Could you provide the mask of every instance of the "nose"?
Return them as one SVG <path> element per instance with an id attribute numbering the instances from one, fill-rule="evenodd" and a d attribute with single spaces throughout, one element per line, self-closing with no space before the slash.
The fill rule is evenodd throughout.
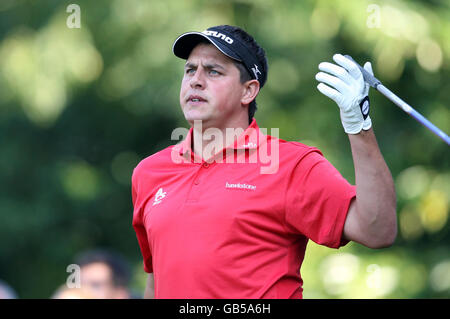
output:
<path id="1" fill-rule="evenodd" d="M 195 72 L 195 73 L 191 78 L 190 83 L 191 87 L 197 89 L 201 89 L 205 88 L 206 82 L 205 84 L 204 73 L 200 66 Z"/>

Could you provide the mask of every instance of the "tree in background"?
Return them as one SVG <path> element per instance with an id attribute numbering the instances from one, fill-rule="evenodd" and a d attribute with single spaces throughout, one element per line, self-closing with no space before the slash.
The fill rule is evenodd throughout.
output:
<path id="1" fill-rule="evenodd" d="M 22 298 L 46 298 L 67 279 L 66 267 L 78 252 L 95 247 L 108 247 L 123 253 L 134 265 L 134 286 L 139 291 L 145 282 L 138 245 L 131 224 L 132 211 L 130 186 L 131 171 L 141 159 L 171 144 L 171 132 L 175 127 L 188 127 L 180 111 L 178 100 L 183 62 L 171 55 L 171 47 L 175 37 L 188 30 L 201 31 L 212 25 L 233 24 L 248 30 L 267 51 L 270 71 L 267 84 L 258 98 L 258 110 L 255 116 L 261 127 L 280 128 L 280 137 L 318 147 L 350 182 L 354 181 L 352 161 L 347 138 L 342 130 L 335 105 L 318 93 L 314 77 L 318 64 L 338 52 L 352 55 L 358 62 L 372 61 L 376 77 L 447 133 L 450 127 L 450 9 L 444 1 L 324 1 L 148 1 L 128 0 L 78 1 L 80 19 L 77 24 L 74 8 L 55 0 L 41 1 L 1 1 L 0 9 L 0 277 L 12 285 Z M 385 250 L 373 251 L 352 243 L 337 251 L 323 248 L 311 243 L 302 268 L 305 297 L 327 298 L 450 297 L 450 238 L 448 217 L 450 192 L 449 147 L 376 92 L 371 91 L 371 114 L 380 147 L 395 179 L 398 196 L 399 236 L 394 246 Z"/>

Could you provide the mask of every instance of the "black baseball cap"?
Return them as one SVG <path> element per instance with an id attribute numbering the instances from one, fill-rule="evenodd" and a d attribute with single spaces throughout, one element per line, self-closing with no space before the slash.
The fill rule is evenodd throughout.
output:
<path id="1" fill-rule="evenodd" d="M 174 54 L 178 57 L 187 60 L 191 52 L 198 43 L 205 39 L 209 41 L 220 51 L 227 56 L 243 64 L 246 68 L 252 78 L 258 80 L 261 87 L 265 84 L 267 77 L 267 73 L 265 68 L 258 60 L 255 52 L 243 41 L 239 39 L 234 35 L 224 29 L 224 26 L 215 26 L 201 32 L 191 31 L 193 32 L 187 32 L 179 36 L 175 41 L 172 49 Z"/>

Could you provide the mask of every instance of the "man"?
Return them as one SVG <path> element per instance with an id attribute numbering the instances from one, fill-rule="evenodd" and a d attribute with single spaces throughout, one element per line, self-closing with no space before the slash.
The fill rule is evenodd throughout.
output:
<path id="1" fill-rule="evenodd" d="M 302 298 L 302 279 L 299 273 L 308 240 L 334 248 L 344 245 L 351 240 L 372 248 L 390 247 L 396 236 L 396 200 L 392 178 L 378 147 L 368 114 L 368 90 L 356 65 L 341 55 L 335 55 L 334 59 L 338 65 L 327 63 L 320 64 L 317 79 L 322 82 L 317 88 L 339 104 L 343 127 L 349 137 L 355 168 L 356 186 L 350 185 L 322 155 L 319 150 L 296 142 L 287 142 L 262 133 L 253 117 L 256 107 L 255 98 L 266 81 L 268 69 L 264 51 L 243 29 L 230 26 L 215 26 L 203 32 L 190 32 L 182 35 L 174 42 L 173 53 L 186 61 L 180 93 L 180 104 L 185 117 L 192 127 L 182 143 L 167 148 L 145 159 L 135 168 L 132 179 L 132 193 L 134 208 L 133 223 L 144 260 L 144 269 L 149 275 L 144 297 L 152 298 Z M 262 149 L 271 149 L 271 154 L 278 154 L 276 169 L 262 174 Z M 229 128 L 243 133 L 236 137 L 226 133 Z M 221 131 L 212 139 L 209 130 Z M 371 72 L 370 63 L 365 68 Z"/>
<path id="2" fill-rule="evenodd" d="M 80 266 L 81 277 L 81 289 L 72 289 L 72 295 L 86 296 L 83 298 L 102 299 L 128 299 L 132 297 L 128 288 L 131 273 L 127 261 L 119 254 L 112 251 L 101 249 L 95 249 L 82 252 L 75 259 L 75 263 Z M 66 290 L 58 290 L 54 297 L 57 298 L 69 298 Z"/>

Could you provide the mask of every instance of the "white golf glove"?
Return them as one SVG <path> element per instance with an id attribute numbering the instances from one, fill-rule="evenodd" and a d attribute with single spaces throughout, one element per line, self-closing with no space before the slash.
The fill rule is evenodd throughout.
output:
<path id="1" fill-rule="evenodd" d="M 324 83 L 319 83 L 317 87 L 320 92 L 335 101 L 338 105 L 340 109 L 340 114 L 341 120 L 344 130 L 347 134 L 357 134 L 362 130 L 369 130 L 372 125 L 369 113 L 369 108 L 370 104 L 368 94 L 370 86 L 364 81 L 363 76 L 358 66 L 352 61 L 340 54 L 334 54 L 333 59 L 338 65 L 327 62 L 323 62 L 319 64 L 319 70 L 324 71 L 317 73 L 315 79 Z M 364 63 L 364 69 L 373 75 L 372 67 L 370 62 Z"/>

